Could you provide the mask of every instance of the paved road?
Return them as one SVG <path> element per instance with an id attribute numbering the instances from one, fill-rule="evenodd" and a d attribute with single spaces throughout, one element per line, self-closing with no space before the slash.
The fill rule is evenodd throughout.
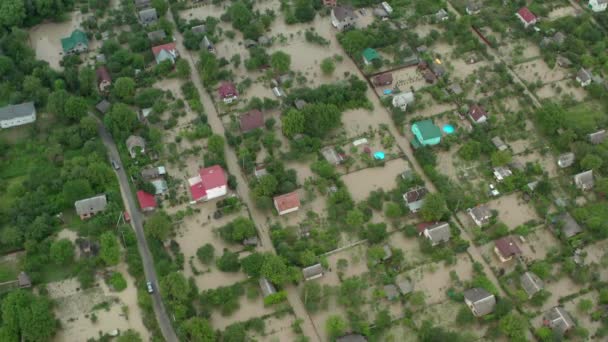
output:
<path id="1" fill-rule="evenodd" d="M 131 224 L 135 232 L 137 238 L 138 248 L 143 263 L 146 279 L 152 282 L 156 291 L 152 295 L 154 312 L 159 326 L 166 341 L 171 342 L 177 342 L 178 340 L 166 311 L 160 295 L 158 279 L 155 271 L 153 258 L 148 247 L 143 228 L 143 220 L 134 197 L 130 189 L 128 178 L 123 167 L 116 171 L 123 199 L 131 218 Z M 98 132 L 103 142 L 106 147 L 110 158 L 115 160 L 122 164 L 118 151 L 112 137 L 103 124 L 99 120 Z M 91 115 L 97 119 L 92 113 Z"/>
<path id="2" fill-rule="evenodd" d="M 269 236 L 269 229 L 267 222 L 269 218 L 267 214 L 258 210 L 257 209 L 251 198 L 247 180 L 242 175 L 239 160 L 234 151 L 226 143 L 225 152 L 227 167 L 236 178 L 238 184 L 237 193 L 241 199 L 248 207 L 258 230 L 262 246 L 261 251 L 276 253 Z M 184 60 L 188 61 L 192 70 L 191 74 L 193 82 L 201 96 L 201 101 L 205 109 L 209 124 L 215 134 L 224 136 L 225 130 L 212 100 L 209 94 L 203 87 L 203 83 L 196 68 L 196 62 L 191 53 L 183 46 L 183 37 L 177 30 L 174 34 L 178 48 Z M 322 341 L 321 336 L 315 327 L 299 296 L 297 287 L 293 286 L 286 287 L 288 301 L 292 308 L 296 317 L 303 320 L 302 327 L 304 333 L 313 341 Z M 172 17 L 168 16 L 171 21 L 173 21 Z"/>

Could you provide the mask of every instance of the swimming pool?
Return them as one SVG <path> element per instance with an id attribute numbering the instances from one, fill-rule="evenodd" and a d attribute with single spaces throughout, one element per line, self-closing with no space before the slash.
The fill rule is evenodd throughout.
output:
<path id="1" fill-rule="evenodd" d="M 451 134 L 455 132 L 455 129 L 453 125 L 449 124 L 445 124 L 443 127 L 443 131 L 447 134 Z"/>

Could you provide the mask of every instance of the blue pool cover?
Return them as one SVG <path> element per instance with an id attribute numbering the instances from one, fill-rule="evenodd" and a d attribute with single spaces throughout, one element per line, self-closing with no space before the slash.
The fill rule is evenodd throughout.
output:
<path id="1" fill-rule="evenodd" d="M 374 158 L 377 160 L 383 160 L 385 157 L 385 153 L 381 151 L 379 151 L 374 153 Z"/>
<path id="2" fill-rule="evenodd" d="M 455 132 L 455 127 L 450 124 L 445 124 L 443 127 L 443 131 L 447 134 L 451 134 Z"/>

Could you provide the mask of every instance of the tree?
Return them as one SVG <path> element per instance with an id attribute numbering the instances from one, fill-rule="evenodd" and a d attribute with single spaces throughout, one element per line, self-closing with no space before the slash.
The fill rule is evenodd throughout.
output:
<path id="1" fill-rule="evenodd" d="M 192 317 L 183 323 L 180 328 L 180 332 L 184 340 L 195 342 L 212 342 L 216 341 L 215 331 L 211 325 L 206 319 L 199 317 Z"/>
<path id="2" fill-rule="evenodd" d="M 596 171 L 602 166 L 603 162 L 602 158 L 596 155 L 592 154 L 588 154 L 581 160 L 580 164 L 583 169 L 588 170 L 592 170 Z"/>
<path id="3" fill-rule="evenodd" d="M 57 264 L 64 265 L 68 265 L 73 261 L 74 255 L 74 249 L 73 245 L 71 241 L 67 239 L 62 239 L 54 241 L 51 245 L 50 250 L 50 256 L 53 261 Z"/>
<path id="4" fill-rule="evenodd" d="M 170 301 L 177 303 L 185 303 L 188 299 L 190 295 L 191 289 L 190 284 L 186 278 L 179 272 L 172 272 L 163 277 L 160 281 L 160 285 L 163 295 Z"/>
<path id="5" fill-rule="evenodd" d="M 24 2 L 23 0 L 4 0 L 0 2 L 0 26 L 10 27 L 15 26 L 21 26 L 26 16 L 26 12 Z"/>
<path id="6" fill-rule="evenodd" d="M 157 211 L 144 223 L 145 232 L 150 236 L 162 241 L 166 240 L 172 230 L 171 219 L 168 214 L 163 211 Z"/>
<path id="7" fill-rule="evenodd" d="M 491 156 L 492 166 L 496 167 L 501 166 L 503 166 L 511 162 L 512 158 L 512 156 L 510 152 L 506 150 L 504 151 L 497 151 L 493 152 Z"/>
<path id="8" fill-rule="evenodd" d="M 191 71 L 190 64 L 184 59 L 178 59 L 176 63 L 176 71 L 179 78 L 184 79 L 189 79 Z"/>
<path id="9" fill-rule="evenodd" d="M 352 229 L 356 230 L 360 229 L 365 221 L 365 217 L 363 213 L 363 212 L 356 208 L 347 212 L 346 219 L 346 225 Z"/>
<path id="10" fill-rule="evenodd" d="M 317 282 L 305 282 L 302 291 L 301 297 L 304 304 L 307 310 L 313 313 L 319 310 L 322 298 L 322 290 L 321 285 Z"/>
<path id="11" fill-rule="evenodd" d="M 296 0 L 295 4 L 294 15 L 298 22 L 304 23 L 312 21 L 314 18 L 316 13 L 313 7 L 313 1 L 309 0 Z"/>
<path id="12" fill-rule="evenodd" d="M 345 334 L 347 326 L 345 320 L 341 316 L 337 315 L 332 315 L 327 318 L 325 326 L 327 334 L 330 340 L 334 340 L 336 338 Z"/>
<path id="13" fill-rule="evenodd" d="M 80 69 L 78 76 L 79 82 L 79 91 L 81 96 L 88 96 L 93 94 L 94 84 L 95 86 L 96 75 L 95 71 L 89 67 L 85 67 Z"/>
<path id="14" fill-rule="evenodd" d="M 118 264 L 120 260 L 120 247 L 118 243 L 117 239 L 113 232 L 109 231 L 105 231 L 100 237 L 100 257 L 106 266 L 112 266 Z"/>
<path id="15" fill-rule="evenodd" d="M 65 118 L 65 105 L 67 101 L 70 96 L 67 91 L 63 89 L 59 89 L 51 93 L 48 98 L 47 105 L 47 109 L 52 113 L 56 114 L 60 118 Z"/>
<path id="16" fill-rule="evenodd" d="M 132 78 L 128 77 L 119 77 L 114 83 L 113 94 L 122 100 L 126 100 L 131 99 L 134 95 L 136 86 L 135 82 Z"/>
<path id="17" fill-rule="evenodd" d="M 152 7 L 155 9 L 156 9 L 158 16 L 161 17 L 165 15 L 169 7 L 169 6 L 166 1 L 167 0 L 152 0 L 151 3 Z"/>
<path id="18" fill-rule="evenodd" d="M 290 109 L 286 114 L 281 117 L 283 134 L 287 137 L 291 138 L 296 135 L 304 132 L 305 123 L 306 119 L 303 113 L 295 109 Z"/>
<path id="19" fill-rule="evenodd" d="M 0 328 L 0 336 L 3 341 L 50 341 L 57 330 L 57 322 L 52 309 L 51 301 L 44 297 L 35 296 L 32 292 L 17 290 L 8 293 L 2 301 L 1 309 L 2 313 L 2 325 Z"/>
<path id="20" fill-rule="evenodd" d="M 290 280 L 292 280 L 292 275 L 290 269 L 283 258 L 277 255 L 273 254 L 267 254 L 265 257 L 264 262 L 260 270 L 260 274 L 274 284 L 281 286 L 286 283 Z"/>
<path id="21" fill-rule="evenodd" d="M 222 255 L 216 262 L 218 269 L 224 272 L 236 272 L 240 269 L 240 264 L 238 254 L 229 251 L 229 250 L 225 249 Z"/>
<path id="22" fill-rule="evenodd" d="M 528 327 L 528 323 L 526 319 L 520 315 L 515 313 L 511 313 L 500 319 L 499 326 L 500 331 L 508 337 L 513 341 L 526 341 L 526 331 Z"/>
<path id="23" fill-rule="evenodd" d="M 332 58 L 328 57 L 328 58 L 323 59 L 320 65 L 321 71 L 326 75 L 330 75 L 334 72 L 335 68 L 335 63 L 334 63 Z"/>
<path id="24" fill-rule="evenodd" d="M 393 202 L 388 202 L 385 206 L 385 211 L 384 209 L 385 215 L 389 218 L 393 219 L 397 218 L 402 215 L 402 211 L 400 206 L 397 203 Z"/>
<path id="25" fill-rule="evenodd" d="M 544 280 L 548 279 L 551 276 L 552 272 L 552 265 L 547 262 L 543 260 L 539 261 L 537 261 L 533 263 L 530 267 L 530 271 L 537 275 L 540 278 Z"/>
<path id="26" fill-rule="evenodd" d="M 75 96 L 70 96 L 67 100 L 65 104 L 64 111 L 64 116 L 67 120 L 72 122 L 76 122 L 80 121 L 83 117 L 87 115 L 88 105 L 84 98 Z"/>
<path id="27" fill-rule="evenodd" d="M 267 174 L 257 179 L 253 190 L 255 195 L 258 197 L 262 197 L 266 196 L 269 197 L 274 195 L 277 189 L 278 185 L 278 181 L 275 176 L 271 174 Z"/>
<path id="28" fill-rule="evenodd" d="M 108 128 L 112 134 L 115 138 L 120 139 L 126 138 L 134 129 L 138 123 L 137 114 L 133 111 L 126 105 L 122 103 L 118 103 L 113 105 L 111 111 L 105 115 L 104 119 L 104 123 Z"/>
<path id="29" fill-rule="evenodd" d="M 119 292 L 124 290 L 127 286 L 127 283 L 125 279 L 122 274 L 123 273 L 117 272 L 113 272 L 110 277 L 108 282 L 114 290 Z"/>
<path id="30" fill-rule="evenodd" d="M 467 306 L 461 306 L 456 317 L 456 323 L 461 326 L 463 325 L 467 325 L 472 323 L 475 321 L 475 317 Z"/>
<path id="31" fill-rule="evenodd" d="M 117 337 L 117 342 L 143 342 L 143 340 L 138 332 L 131 329 L 127 330 L 122 332 L 121 333 L 119 337 Z"/>
<path id="32" fill-rule="evenodd" d="M 341 125 L 341 112 L 336 105 L 332 104 L 318 103 L 314 103 L 306 106 L 301 110 L 305 117 L 304 124 L 304 133 L 312 137 L 323 138 L 328 133 Z"/>
<path id="33" fill-rule="evenodd" d="M 423 219 L 430 222 L 440 220 L 446 213 L 446 203 L 444 197 L 439 193 L 428 193 L 424 199 L 423 204 L 420 210 L 420 214 Z"/>
<path id="34" fill-rule="evenodd" d="M 200 53 L 198 68 L 204 85 L 208 87 L 213 85 L 217 82 L 219 73 L 219 63 L 216 56 L 212 53 L 205 50 Z"/>
<path id="35" fill-rule="evenodd" d="M 270 64 L 271 66 L 277 74 L 283 74 L 288 72 L 290 68 L 291 63 L 291 59 L 290 55 L 282 51 L 275 51 L 270 57 Z"/>
<path id="36" fill-rule="evenodd" d="M 215 249 L 214 246 L 209 243 L 208 243 L 203 246 L 197 249 L 197 250 L 196 254 L 198 258 L 203 264 L 208 265 L 213 261 L 214 257 L 214 253 Z"/>
<path id="37" fill-rule="evenodd" d="M 481 144 L 477 141 L 473 140 L 469 140 L 464 144 L 462 146 L 459 150 L 458 153 L 461 158 L 469 161 L 478 159 L 481 153 Z"/>
<path id="38" fill-rule="evenodd" d="M 578 303 L 577 308 L 580 312 L 584 313 L 588 313 L 593 307 L 593 303 L 591 300 L 587 299 L 581 299 Z"/>
<path id="39" fill-rule="evenodd" d="M 376 223 L 378 224 L 370 223 L 368 224 L 366 229 L 365 236 L 369 242 L 369 243 L 373 244 L 378 243 L 384 240 L 388 235 L 386 223 Z"/>
<path id="40" fill-rule="evenodd" d="M 64 200 L 64 206 L 69 207 L 73 206 L 75 201 L 92 196 L 93 192 L 91 185 L 87 179 L 74 179 L 68 181 L 64 183 L 62 191 L 62 195 Z"/>
<path id="41" fill-rule="evenodd" d="M 382 331 L 390 326 L 392 320 L 389 312 L 387 309 L 383 309 L 377 313 L 374 323 L 375 327 Z"/>

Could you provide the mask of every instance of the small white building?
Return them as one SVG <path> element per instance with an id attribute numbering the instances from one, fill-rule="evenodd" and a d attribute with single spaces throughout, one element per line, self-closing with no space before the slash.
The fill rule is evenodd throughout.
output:
<path id="1" fill-rule="evenodd" d="M 8 128 L 28 124 L 36 121 L 36 110 L 33 102 L 27 102 L 21 104 L 15 105 L 11 105 L 4 107 L 0 108 L 0 128 Z"/>
<path id="2" fill-rule="evenodd" d="M 394 108 L 399 108 L 404 111 L 406 110 L 408 105 L 414 102 L 415 98 L 414 93 L 410 91 L 408 92 L 400 93 L 393 96 L 392 100 L 392 104 Z"/>
<path id="3" fill-rule="evenodd" d="M 589 0 L 588 5 L 590 9 L 594 12 L 601 12 L 606 10 L 608 6 L 608 0 Z"/>

